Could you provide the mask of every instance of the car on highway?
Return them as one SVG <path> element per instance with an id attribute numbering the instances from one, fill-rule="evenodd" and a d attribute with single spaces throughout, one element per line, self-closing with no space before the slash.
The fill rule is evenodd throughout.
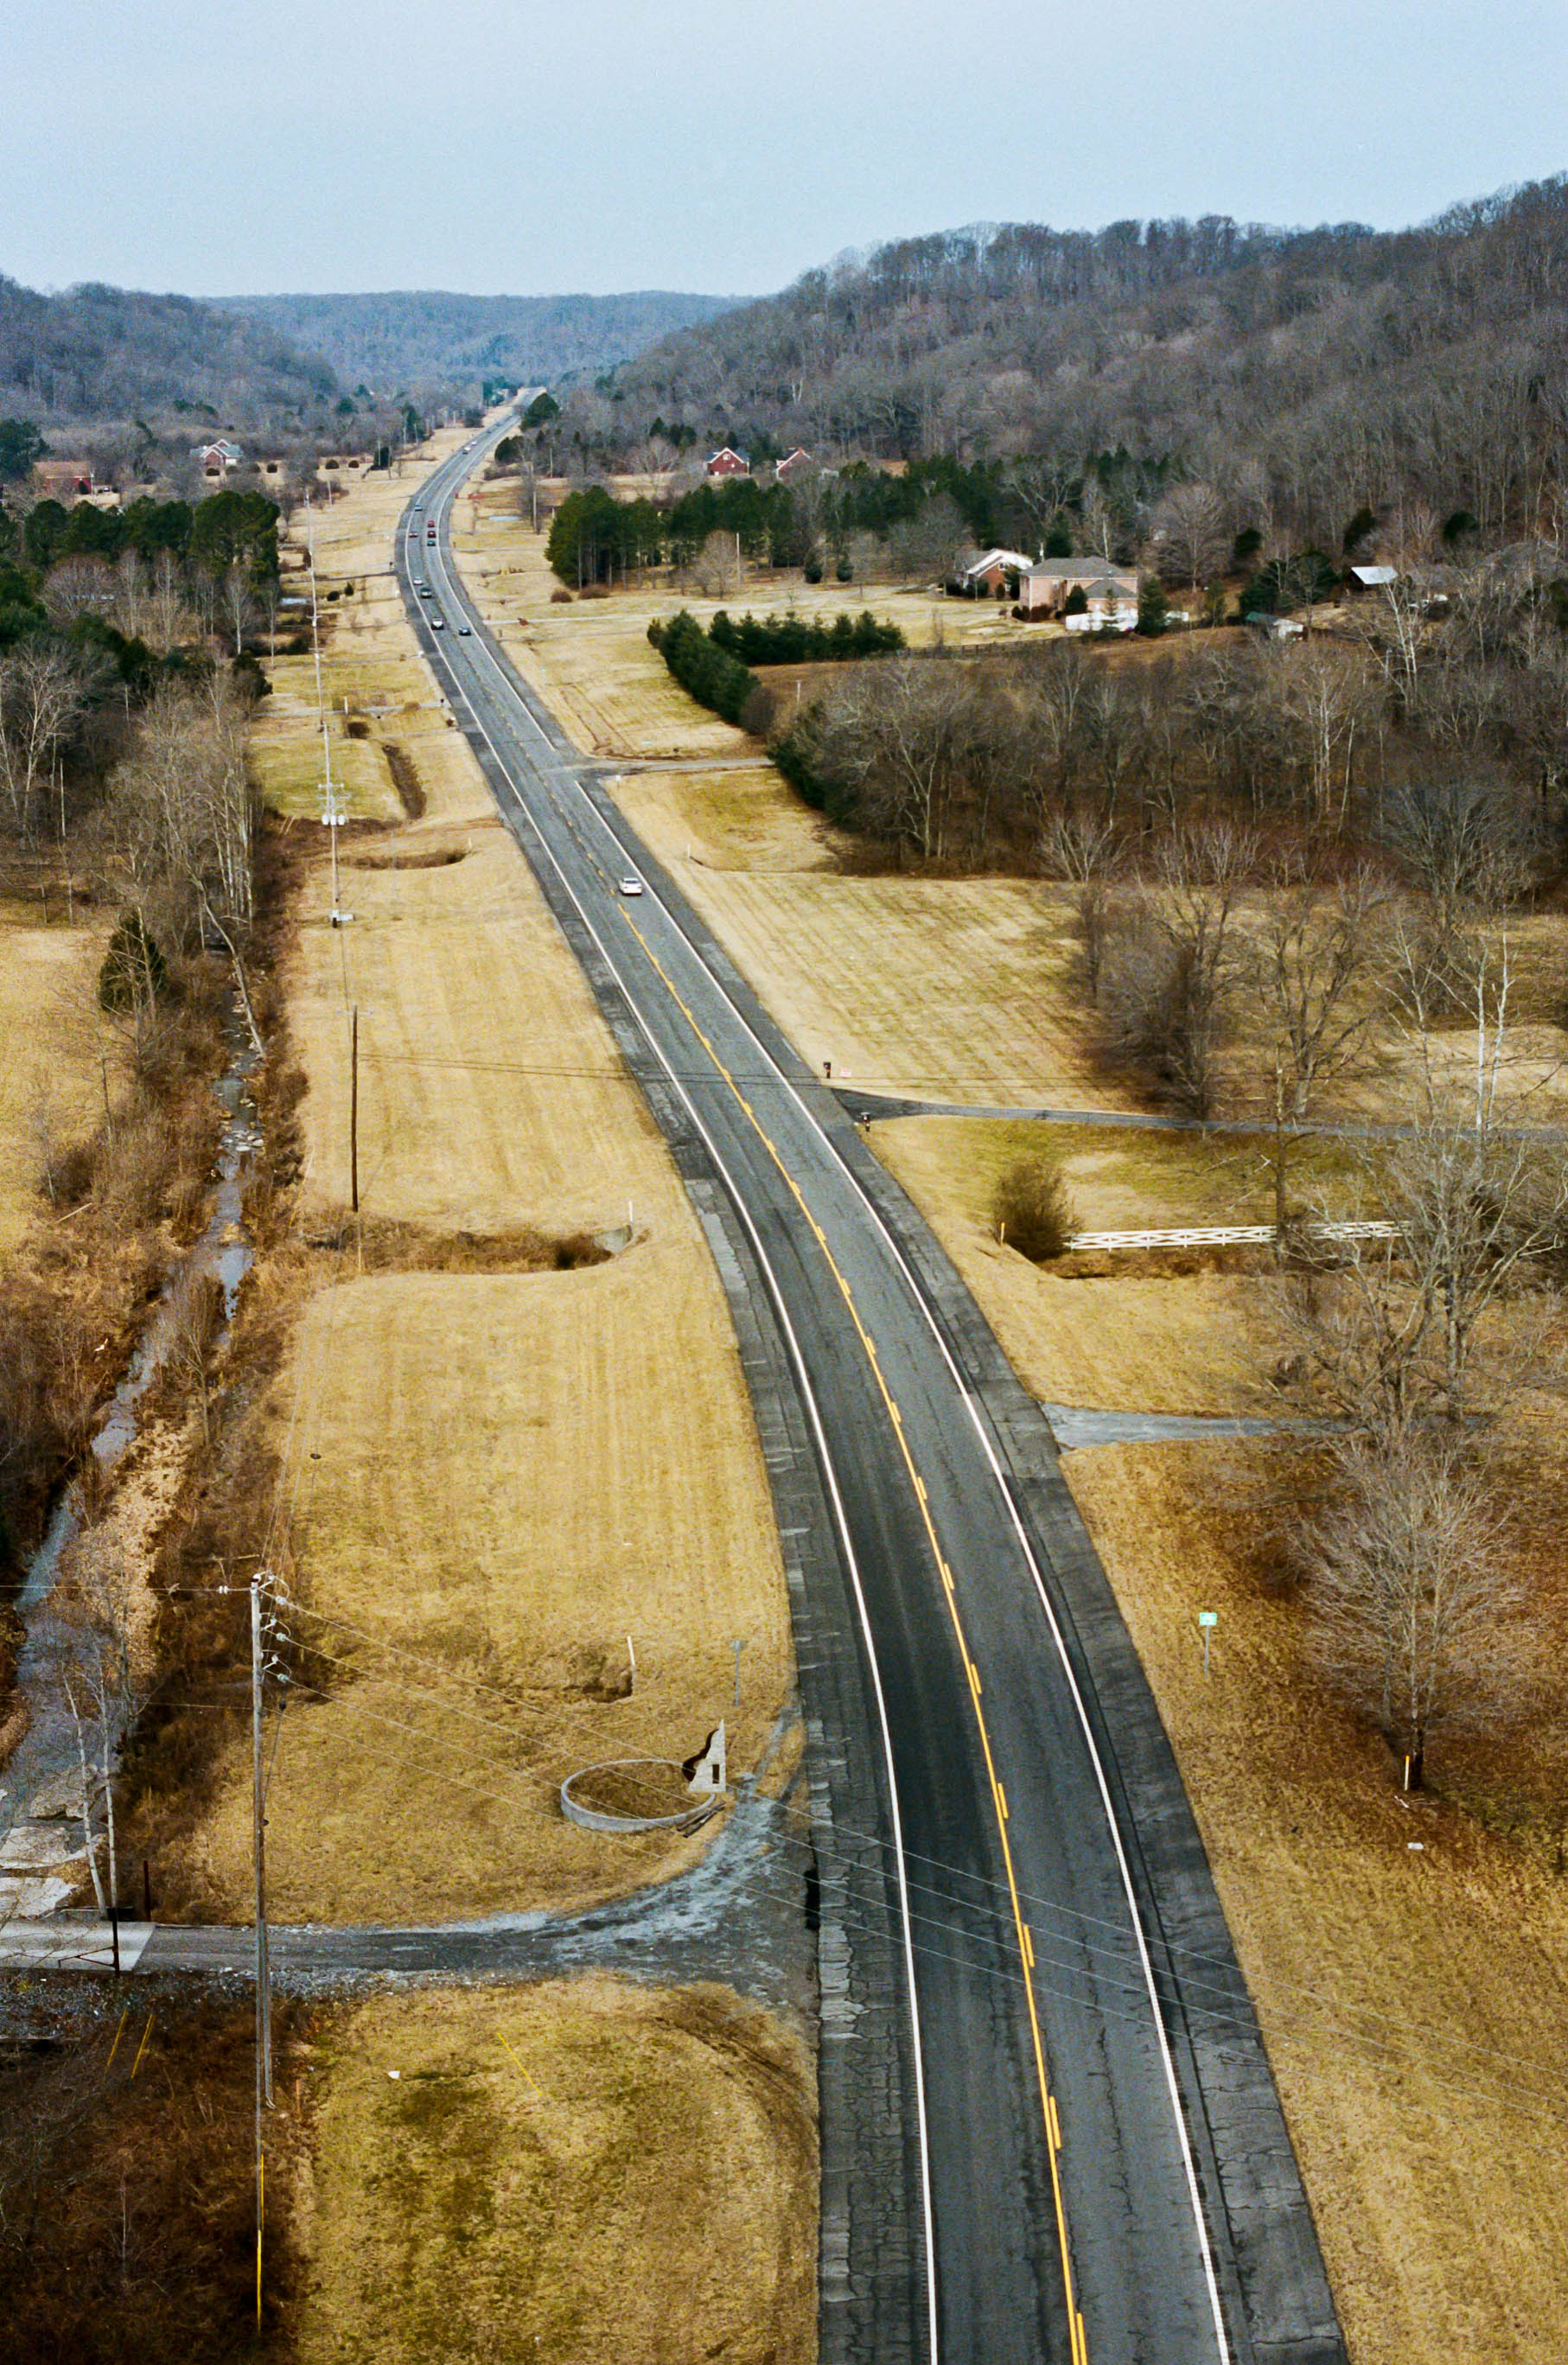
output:
<path id="1" fill-rule="evenodd" d="M 414 511 L 417 513 L 422 510 L 423 507 L 423 500 L 416 500 L 413 506 Z"/>
<path id="2" fill-rule="evenodd" d="M 438 631 L 445 629 L 445 620 L 437 614 L 430 619 L 431 630 Z"/>
<path id="3" fill-rule="evenodd" d="M 623 897 L 641 897 L 644 892 L 644 883 L 635 875 L 628 875 L 621 879 L 618 883 L 618 892 Z"/>
<path id="4" fill-rule="evenodd" d="M 432 596 L 431 588 L 428 583 L 420 582 L 418 587 L 418 596 L 422 600 L 430 600 Z"/>
<path id="5" fill-rule="evenodd" d="M 471 627 L 466 623 L 463 623 L 458 626 L 459 636 L 471 636 Z"/>

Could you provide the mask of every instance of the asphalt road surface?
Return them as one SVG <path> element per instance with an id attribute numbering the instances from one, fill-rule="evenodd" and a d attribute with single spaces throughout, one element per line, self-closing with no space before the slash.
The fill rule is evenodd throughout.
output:
<path id="1" fill-rule="evenodd" d="M 859 1728 L 826 1734 L 873 1798 L 856 1879 L 822 1900 L 823 1930 L 875 1902 L 891 1933 L 886 1971 L 904 2061 L 891 2183 L 910 2218 L 902 2324 L 881 2296 L 874 2351 L 988 2365 L 1209 2365 L 1229 2359 L 1331 2365 L 1344 2354 L 1282 2119 L 1197 1835 L 1152 1703 L 1036 1413 L 1012 1381 L 976 1309 L 828 1088 L 809 1073 L 615 810 L 602 773 L 578 757 L 489 638 L 452 557 L 447 528 L 454 499 L 501 431 L 495 428 L 440 468 L 398 531 L 398 563 L 424 646 L 514 833 L 579 956 L 689 1181 L 721 1200 L 745 1280 L 777 1339 L 819 1483 L 817 1543 L 852 1601 Z M 849 2310 L 843 2353 L 864 2348 Z"/>

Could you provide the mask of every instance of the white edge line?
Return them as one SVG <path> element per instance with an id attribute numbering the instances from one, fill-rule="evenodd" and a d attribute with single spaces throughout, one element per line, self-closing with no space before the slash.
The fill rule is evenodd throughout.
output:
<path id="1" fill-rule="evenodd" d="M 1201 2253 L 1221 2365 L 1229 2365 L 1231 2352 L 1215 2263 L 1171 2049 L 1162 2018 L 1147 1938 L 1109 1787 L 1070 1658 L 1039 1566 L 984 1419 L 961 1374 L 913 1272 L 877 1205 L 789 1077 L 759 1037 L 704 956 L 660 899 L 649 890 L 675 934 L 685 946 L 860 1200 L 902 1275 L 941 1354 L 977 1434 L 1025 1560 L 1057 1650 L 1092 1765 L 1134 1929 L 1173 2115 Z M 488 630 L 462 580 L 454 595 L 479 623 L 478 643 L 504 690 L 536 730 L 558 766 L 561 760 L 525 701 L 521 701 L 488 645 Z M 566 776 L 623 860 L 631 858 L 598 804 L 567 772 Z"/>
<path id="2" fill-rule="evenodd" d="M 511 789 L 518 806 L 619 988 L 656 1062 L 682 1101 L 745 1228 L 784 1335 L 825 1475 L 854 1591 L 869 1661 L 887 1768 L 903 1937 L 906 1979 L 913 2039 L 926 2264 L 927 2315 L 932 2365 L 939 2358 L 934 2217 L 930 2176 L 929 2140 L 911 1921 L 896 1776 L 883 1688 L 868 1608 L 826 1436 L 800 1346 L 759 1235 L 742 1197 L 683 1083 L 655 1041 L 619 970 L 554 851 L 528 809 L 521 791 L 442 649 L 438 650 L 455 697 L 460 697 Z M 509 696 L 516 698 L 499 667 L 496 669 Z M 444 487 L 437 499 L 452 497 Z"/>

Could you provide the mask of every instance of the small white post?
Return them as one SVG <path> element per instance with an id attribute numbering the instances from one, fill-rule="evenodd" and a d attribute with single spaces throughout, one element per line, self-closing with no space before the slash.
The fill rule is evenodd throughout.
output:
<path id="1" fill-rule="evenodd" d="M 636 1669 L 635 1653 L 632 1635 L 628 1632 L 627 1641 L 631 1682 L 631 1693 L 634 1695 Z"/>
<path id="2" fill-rule="evenodd" d="M 1203 1661 L 1204 1676 L 1208 1677 L 1210 1671 L 1210 1645 L 1212 1633 L 1217 1623 L 1217 1614 L 1211 1610 L 1200 1610 L 1197 1614 L 1198 1624 L 1203 1636 Z"/>

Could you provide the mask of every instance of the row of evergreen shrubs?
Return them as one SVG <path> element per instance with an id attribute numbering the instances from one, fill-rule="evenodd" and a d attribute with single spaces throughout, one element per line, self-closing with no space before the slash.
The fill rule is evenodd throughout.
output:
<path id="1" fill-rule="evenodd" d="M 857 659 L 896 651 L 904 647 L 904 635 L 896 624 L 880 622 L 868 608 L 854 617 L 841 612 L 831 626 L 793 615 L 758 619 L 749 612 L 737 622 L 721 610 L 710 623 L 709 637 L 714 644 L 748 666 Z"/>
<path id="2" fill-rule="evenodd" d="M 765 690 L 746 667 L 711 640 L 689 612 L 683 610 L 666 623 L 655 618 L 648 626 L 648 639 L 660 652 L 670 673 L 697 701 L 737 726 L 763 730 L 772 705 Z"/>

